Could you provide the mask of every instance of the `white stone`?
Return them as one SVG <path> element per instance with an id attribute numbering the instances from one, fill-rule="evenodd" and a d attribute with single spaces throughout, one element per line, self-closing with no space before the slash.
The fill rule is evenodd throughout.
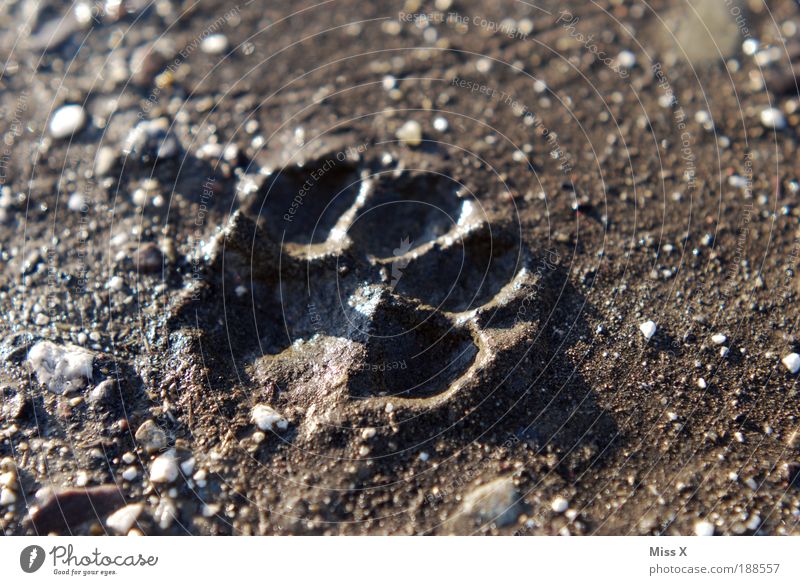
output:
<path id="1" fill-rule="evenodd" d="M 640 330 L 644 336 L 648 341 L 654 336 L 657 330 L 657 326 L 655 322 L 651 320 L 649 320 L 640 324 L 639 327 Z"/>
<path id="2" fill-rule="evenodd" d="M 145 507 L 142 503 L 128 505 L 116 511 L 109 516 L 106 521 L 106 525 L 111 529 L 118 534 L 127 534 L 134 525 Z"/>
<path id="3" fill-rule="evenodd" d="M 637 60 L 636 55 L 632 52 L 627 50 L 623 50 L 618 54 L 617 59 L 618 64 L 624 68 L 629 69 L 636 65 Z"/>
<path id="4" fill-rule="evenodd" d="M 85 197 L 80 193 L 73 193 L 69 198 L 67 203 L 67 207 L 72 211 L 76 212 L 80 212 L 84 209 L 85 203 Z"/>
<path id="5" fill-rule="evenodd" d="M 363 429 L 363 430 L 361 434 L 362 439 L 367 440 L 372 438 L 375 437 L 377 432 L 375 428 L 371 427 L 370 427 Z"/>
<path id="6" fill-rule="evenodd" d="M 796 374 L 800 369 L 800 356 L 796 353 L 790 353 L 783 358 L 782 362 L 787 369 L 793 374 Z"/>
<path id="7" fill-rule="evenodd" d="M 3 488 L 0 491 L 0 506 L 8 506 L 15 503 L 17 499 L 16 494 L 8 488 Z"/>
<path id="8" fill-rule="evenodd" d="M 5 487 L 12 488 L 16 483 L 16 474 L 13 470 L 0 474 L 0 487 Z"/>
<path id="9" fill-rule="evenodd" d="M 421 126 L 417 121 L 409 120 L 398 129 L 396 133 L 397 138 L 404 144 L 408 146 L 418 146 L 422 141 L 422 130 Z"/>
<path id="10" fill-rule="evenodd" d="M 125 469 L 122 473 L 122 477 L 127 481 L 133 481 L 138 476 L 138 471 L 136 467 L 130 466 Z"/>
<path id="11" fill-rule="evenodd" d="M 48 386 L 51 391 L 61 393 L 70 390 L 83 388 L 88 380 L 92 379 L 93 356 L 90 352 L 80 347 L 71 345 L 61 346 L 49 341 L 41 341 L 33 346 L 28 354 L 27 360 L 36 375 L 39 382 Z"/>
<path id="12" fill-rule="evenodd" d="M 95 161 L 94 171 L 99 176 L 106 176 L 112 169 L 117 157 L 115 150 L 109 146 L 103 146 L 98 150 Z"/>
<path id="13" fill-rule="evenodd" d="M 288 421 L 279 413 L 271 407 L 266 405 L 259 404 L 254 406 L 251 412 L 251 417 L 256 426 L 263 431 L 272 430 L 274 425 L 280 429 L 284 430 L 288 428 Z"/>
<path id="14" fill-rule="evenodd" d="M 88 484 L 89 480 L 88 474 L 84 471 L 77 472 L 75 484 L 79 487 L 84 487 Z"/>
<path id="15" fill-rule="evenodd" d="M 713 536 L 715 529 L 715 525 L 708 521 L 698 521 L 694 526 L 694 531 L 695 535 L 700 536 Z"/>
<path id="16" fill-rule="evenodd" d="M 448 130 L 449 124 L 446 118 L 440 116 L 435 118 L 433 124 L 435 130 L 439 132 L 444 132 Z"/>
<path id="17" fill-rule="evenodd" d="M 55 112 L 50 120 L 49 129 L 51 136 L 57 139 L 63 139 L 71 136 L 85 125 L 87 118 L 86 113 L 82 106 L 75 104 L 64 105 Z"/>
<path id="18" fill-rule="evenodd" d="M 786 120 L 781 111 L 775 108 L 766 108 L 760 112 L 760 120 L 763 126 L 767 127 L 767 128 L 780 130 L 786 128 Z"/>
<path id="19" fill-rule="evenodd" d="M 124 284 L 124 280 L 119 276 L 112 276 L 107 283 L 107 288 L 111 290 L 118 291 L 122 290 Z"/>
<path id="20" fill-rule="evenodd" d="M 196 461 L 194 457 L 191 457 L 185 461 L 181 463 L 180 467 L 184 475 L 189 476 L 193 473 L 195 467 Z"/>
<path id="21" fill-rule="evenodd" d="M 204 53 L 217 55 L 221 54 L 227 50 L 229 45 L 227 37 L 223 34 L 216 34 L 206 37 L 201 43 L 201 49 Z"/>
<path id="22" fill-rule="evenodd" d="M 552 500 L 551 505 L 551 509 L 555 512 L 560 514 L 564 512 L 568 509 L 569 505 L 569 501 L 565 498 L 561 496 L 558 496 Z"/>
<path id="23" fill-rule="evenodd" d="M 699 378 L 697 381 L 697 386 L 702 389 L 706 389 L 707 388 L 707 384 L 704 378 Z"/>
<path id="24" fill-rule="evenodd" d="M 176 480 L 179 474 L 179 469 L 174 450 L 171 450 L 156 458 L 151 465 L 150 472 L 150 481 L 156 483 L 170 483 Z"/>
<path id="25" fill-rule="evenodd" d="M 721 345 L 725 343 L 727 340 L 727 336 L 723 334 L 716 334 L 711 337 L 711 338 L 713 342 L 717 345 Z"/>
<path id="26" fill-rule="evenodd" d="M 746 55 L 751 56 L 755 54 L 758 50 L 760 44 L 758 40 L 753 38 L 747 38 L 742 44 L 742 50 Z"/>

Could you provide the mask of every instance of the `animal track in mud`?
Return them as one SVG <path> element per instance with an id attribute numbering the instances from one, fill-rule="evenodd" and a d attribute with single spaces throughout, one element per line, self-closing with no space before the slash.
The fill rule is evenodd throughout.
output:
<path id="1" fill-rule="evenodd" d="M 267 177 L 258 194 L 236 212 L 216 242 L 207 271 L 207 299 L 222 297 L 224 306 L 206 310 L 200 328 L 215 329 L 215 323 L 225 323 L 225 332 L 220 331 L 216 344 L 224 338 L 236 360 L 260 386 L 273 385 L 285 390 L 293 402 L 307 406 L 318 401 L 321 389 L 348 399 L 392 398 L 396 401 L 441 398 L 483 382 L 480 373 L 493 367 L 499 353 L 527 337 L 521 330 L 530 324 L 534 311 L 524 303 L 541 304 L 543 275 L 534 271 L 517 226 L 499 219 L 482 205 L 481 198 L 446 174 L 420 170 L 374 169 L 324 157 L 300 167 L 289 167 Z"/>

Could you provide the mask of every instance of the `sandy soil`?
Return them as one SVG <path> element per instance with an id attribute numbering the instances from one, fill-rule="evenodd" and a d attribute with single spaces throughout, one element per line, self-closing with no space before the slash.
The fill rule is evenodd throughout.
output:
<path id="1" fill-rule="evenodd" d="M 800 534 L 800 409 L 796 377 L 782 360 L 797 350 L 799 226 L 797 145 L 800 111 L 792 64 L 800 55 L 800 15 L 795 2 L 650 2 L 393 2 L 139 1 L 76 6 L 21 0 L 0 7 L 2 190 L 0 194 L 0 480 L 2 533 L 289 534 Z M 657 328 L 649 340 L 639 327 L 650 320 Z"/>

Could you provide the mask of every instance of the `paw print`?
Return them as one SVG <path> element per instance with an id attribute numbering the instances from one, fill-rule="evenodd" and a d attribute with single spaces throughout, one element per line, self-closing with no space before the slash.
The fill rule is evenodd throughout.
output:
<path id="1" fill-rule="evenodd" d="M 520 349 L 535 327 L 547 288 L 540 285 L 548 274 L 532 269 L 535 259 L 522 243 L 517 225 L 485 204 L 487 200 L 445 173 L 338 162 L 332 155 L 304 165 L 286 168 L 267 177 L 259 192 L 238 210 L 213 245 L 192 302 L 187 299 L 173 310 L 186 324 L 198 325 L 205 337 L 203 347 L 217 356 L 218 363 L 233 362 L 236 382 L 253 394 L 290 411 L 294 410 L 308 428 L 350 416 L 356 409 L 431 409 L 448 402 L 454 395 L 475 392 L 495 374 L 508 353 Z"/>

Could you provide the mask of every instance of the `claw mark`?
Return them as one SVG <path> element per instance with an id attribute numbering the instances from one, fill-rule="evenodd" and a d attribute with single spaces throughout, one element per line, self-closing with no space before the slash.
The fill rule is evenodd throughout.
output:
<path id="1" fill-rule="evenodd" d="M 391 267 L 391 278 L 390 289 L 394 291 L 403 273 L 403 271 L 409 264 L 409 259 L 402 259 L 392 262 Z M 412 243 L 409 237 L 407 236 L 401 239 L 400 246 L 392 251 L 393 256 L 403 256 L 411 249 Z"/>

